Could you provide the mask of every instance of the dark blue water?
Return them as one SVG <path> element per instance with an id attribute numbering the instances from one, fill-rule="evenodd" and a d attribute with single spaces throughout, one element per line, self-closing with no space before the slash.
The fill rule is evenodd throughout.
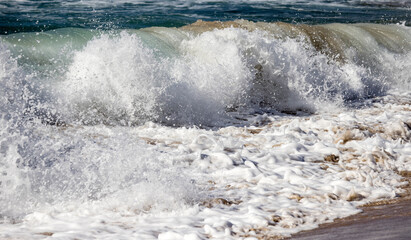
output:
<path id="1" fill-rule="evenodd" d="M 339 1 L 277 0 L 256 1 L 228 0 L 224 1 L 202 0 L 173 0 L 169 1 L 127 0 L 71 0 L 65 1 L 61 0 L 55 1 L 45 0 L 41 1 L 27 0 L 18 1 L 0 1 L 0 34 L 6 34 L 29 31 L 41 31 L 59 28 L 70 27 L 111 29 L 116 28 L 130 28 L 135 29 L 154 26 L 177 27 L 192 23 L 199 19 L 209 21 L 222 21 L 242 19 L 271 22 L 280 21 L 292 23 L 320 24 L 333 22 L 344 23 L 370 22 L 375 23 L 396 23 L 405 22 L 408 26 L 411 21 L 411 1 L 407 0 L 393 1 L 382 0 L 374 1 L 349 0 Z"/>

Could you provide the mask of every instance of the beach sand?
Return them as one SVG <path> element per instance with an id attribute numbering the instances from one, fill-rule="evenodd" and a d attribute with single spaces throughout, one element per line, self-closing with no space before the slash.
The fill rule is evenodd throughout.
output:
<path id="1" fill-rule="evenodd" d="M 319 228 L 313 230 L 300 232 L 287 239 L 302 239 L 306 240 L 313 239 L 313 240 L 336 239 L 411 239 L 411 171 L 401 172 L 400 173 L 409 184 L 404 187 L 404 192 L 397 198 L 390 200 L 380 201 L 366 205 L 362 207 L 363 212 L 346 218 L 338 219 L 331 223 L 322 224 Z"/>

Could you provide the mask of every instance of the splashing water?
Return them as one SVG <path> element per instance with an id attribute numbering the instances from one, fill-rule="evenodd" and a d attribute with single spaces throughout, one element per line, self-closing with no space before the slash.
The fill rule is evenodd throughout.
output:
<path id="1" fill-rule="evenodd" d="M 31 237 L 51 232 L 58 238 L 108 236 L 100 232 L 111 231 L 121 237 L 144 236 L 148 238 L 186 238 L 201 239 L 205 236 L 236 238 L 250 229 L 271 228 L 286 235 L 327 220 L 323 216 L 342 217 L 356 212 L 352 199 L 360 203 L 394 196 L 401 180 L 392 172 L 396 169 L 408 169 L 409 125 L 404 119 L 408 116 L 400 103 L 391 99 L 390 90 L 402 88 L 397 97 L 406 103 L 409 99 L 411 34 L 409 27 L 398 25 L 358 24 L 297 25 L 239 20 L 232 22 L 199 22 L 179 28 L 156 27 L 137 30 L 92 30 L 68 28 L 39 33 L 18 33 L 0 37 L 0 213 L 7 236 Z M 353 106 L 374 104 L 375 99 L 385 104 L 378 110 L 359 110 L 359 116 L 350 113 Z M 340 163 L 319 167 L 317 163 L 325 156 Z M 393 127 L 387 127 L 391 119 L 397 119 Z M 344 172 L 338 168 L 346 163 Z M 295 113 L 297 117 L 282 114 Z"/>

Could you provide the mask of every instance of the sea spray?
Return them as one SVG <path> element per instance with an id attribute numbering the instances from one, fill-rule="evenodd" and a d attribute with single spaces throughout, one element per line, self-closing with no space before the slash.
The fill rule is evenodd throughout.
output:
<path id="1" fill-rule="evenodd" d="M 232 22 L 198 22 L 182 28 L 152 28 L 139 30 L 109 31 L 97 31 L 74 29 L 61 29 L 39 34 L 35 33 L 14 34 L 2 37 L 3 46 L 29 80 L 23 80 L 25 91 L 25 111 L 32 114 L 29 118 L 36 117 L 48 124 L 71 124 L 78 123 L 90 125 L 100 124 L 130 126 L 152 121 L 173 125 L 223 125 L 228 121 L 233 121 L 231 112 L 244 113 L 279 111 L 290 112 L 302 111 L 315 112 L 326 106 L 340 107 L 365 98 L 382 95 L 393 85 L 408 87 L 409 77 L 406 70 L 409 66 L 410 44 L 410 30 L 406 26 L 394 25 L 357 24 L 295 25 L 280 23 L 257 23 L 240 20 Z M 14 73 L 7 72 L 12 78 Z"/>
<path id="2" fill-rule="evenodd" d="M 45 119 L 48 115 L 41 115 L 40 110 L 51 102 L 42 103 L 32 100 L 38 98 L 36 75 L 27 73 L 28 68 L 18 66 L 18 60 L 14 59 L 5 45 L 1 45 L 2 51 L 0 57 L 2 68 L 0 82 L 1 97 L 0 108 L 2 112 L 0 121 L 1 127 L 0 157 L 1 161 L 0 190 L 1 218 L 7 221 L 20 221 L 22 217 L 34 210 L 57 204 L 80 204 L 90 201 L 96 201 L 113 194 L 118 194 L 122 191 L 138 188 L 133 196 L 128 196 L 130 203 L 123 211 L 142 211 L 146 209 L 170 210 L 195 201 L 198 197 L 198 190 L 193 184 L 191 178 L 184 178 L 181 173 L 176 175 L 177 170 L 169 163 L 155 157 L 155 150 L 151 151 L 140 147 L 142 139 L 136 138 L 134 142 L 127 138 L 122 137 L 122 130 L 116 131 L 104 128 L 96 131 L 106 133 L 117 139 L 114 144 L 102 134 L 94 135 L 93 130 L 84 130 L 81 126 L 75 127 L 64 124 L 56 124 Z M 51 95 L 50 88 L 47 93 Z"/>
<path id="3" fill-rule="evenodd" d="M 187 124 L 216 125 L 220 122 L 230 118 L 226 113 L 233 110 L 250 112 L 263 110 L 292 111 L 301 110 L 310 112 L 319 110 L 319 106 L 330 105 L 337 107 L 353 101 L 382 94 L 401 79 L 404 71 L 396 68 L 404 68 L 405 60 L 409 54 L 409 46 L 401 39 L 409 37 L 408 29 L 394 26 L 402 34 L 397 40 L 382 36 L 375 38 L 362 28 L 371 29 L 378 26 L 324 26 L 322 31 L 328 31 L 335 39 L 333 44 L 340 44 L 338 52 L 329 44 L 319 45 L 314 38 L 306 36 L 308 29 L 302 28 L 300 35 L 282 36 L 276 29 L 285 25 L 272 26 L 268 24 L 262 29 L 272 28 L 268 31 L 258 30 L 259 23 L 235 22 L 241 28 L 231 28 L 202 32 L 197 27 L 193 35 L 192 30 L 161 29 L 128 32 L 124 31 L 110 36 L 106 34 L 91 41 L 81 50 L 77 50 L 61 84 L 62 94 L 68 100 L 65 104 L 69 107 L 70 119 L 88 124 L 133 125 L 149 120 L 175 125 Z M 362 34 L 361 39 L 368 39 L 374 47 L 366 48 L 367 42 L 360 42 L 356 36 L 347 36 L 345 28 L 353 29 Z M 309 35 L 314 37 L 320 27 L 313 27 Z M 256 29 L 251 31 L 243 29 L 243 27 Z M 386 32 L 392 32 L 390 27 Z"/>
<path id="4" fill-rule="evenodd" d="M 154 28 L 135 30 L 92 31 L 76 29 L 62 29 L 41 33 L 24 33 L 1 36 L 0 75 L 1 142 L 0 215 L 5 221 L 0 226 L 1 237 L 18 236 L 26 237 L 50 235 L 57 238 L 134 237 L 156 238 L 160 236 L 234 238 L 260 233 L 289 234 L 296 231 L 315 227 L 317 223 L 355 213 L 355 207 L 370 201 L 394 197 L 402 183 L 393 170 L 409 170 L 409 93 L 403 92 L 409 84 L 409 29 L 405 26 L 368 24 L 340 25 L 299 25 L 238 21 L 233 23 L 205 23 L 179 28 Z"/>
<path id="5" fill-rule="evenodd" d="M 26 80 L 25 76 L 15 59 L 11 56 L 10 52 L 4 44 L 0 41 L 0 112 L 0 160 L 1 172 L 0 179 L 0 200 L 2 211 L 0 214 L 2 217 L 13 216 L 13 212 L 16 211 L 15 206 L 12 202 L 15 198 L 14 193 L 21 194 L 25 194 L 30 187 L 26 185 L 28 180 L 24 173 L 18 167 L 16 162 L 19 158 L 18 148 L 18 144 L 23 142 L 24 138 L 23 134 L 25 121 L 24 114 L 25 103 L 24 98 L 24 90 L 23 81 Z"/>

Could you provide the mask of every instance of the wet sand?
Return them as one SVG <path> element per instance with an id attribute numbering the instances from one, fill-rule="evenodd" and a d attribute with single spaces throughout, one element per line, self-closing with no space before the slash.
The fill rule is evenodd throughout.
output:
<path id="1" fill-rule="evenodd" d="M 395 199 L 373 203 L 362 207 L 363 212 L 343 219 L 338 219 L 331 223 L 323 224 L 318 228 L 313 230 L 300 232 L 287 239 L 315 240 L 334 239 L 332 240 L 345 239 L 400 239 L 411 239 L 411 172 L 403 172 L 401 174 L 409 184 L 404 188 L 405 192 Z"/>

